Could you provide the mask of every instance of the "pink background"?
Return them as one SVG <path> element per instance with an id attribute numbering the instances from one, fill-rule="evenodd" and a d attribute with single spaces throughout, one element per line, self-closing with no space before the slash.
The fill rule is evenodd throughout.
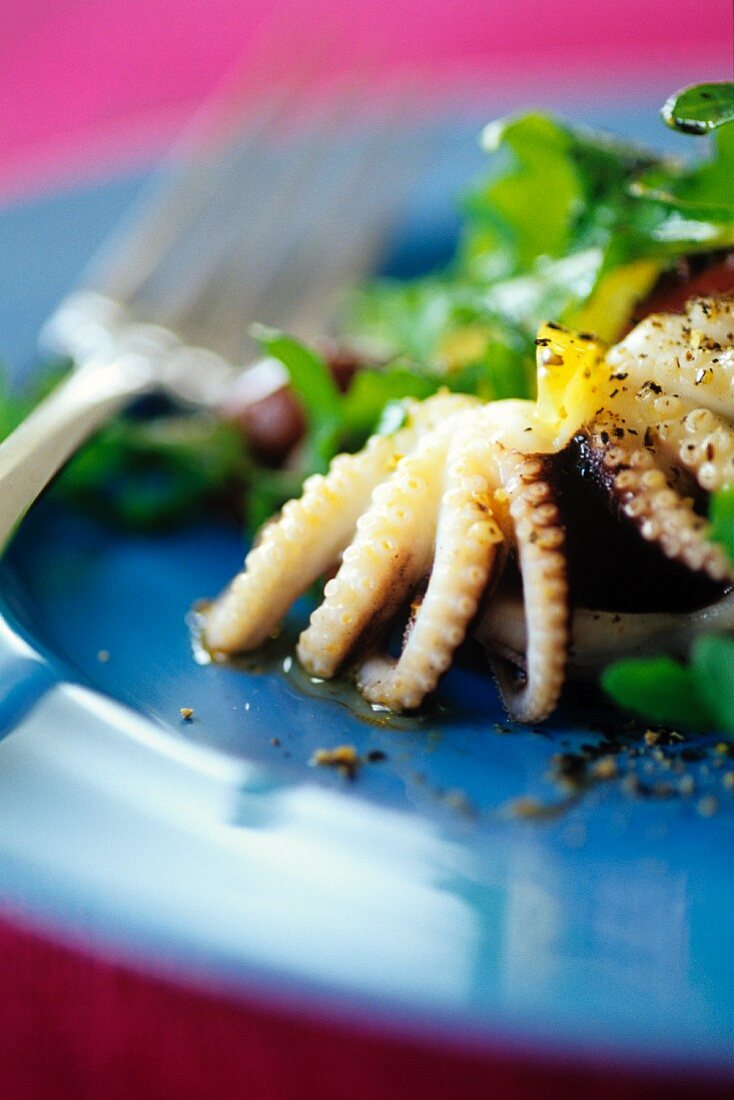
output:
<path id="1" fill-rule="evenodd" d="M 246 55 L 269 21 L 280 21 L 290 50 L 302 51 L 328 20 L 343 19 L 335 61 L 347 66 L 361 56 L 376 56 L 384 69 L 407 63 L 431 67 L 444 80 L 469 73 L 496 89 L 509 89 L 516 100 L 519 85 L 530 98 L 611 98 L 638 93 L 663 98 L 682 83 L 733 76 L 733 0 L 485 0 L 3 0 L 0 24 L 0 195 L 47 188 L 53 182 L 154 155 L 239 56 Z"/>

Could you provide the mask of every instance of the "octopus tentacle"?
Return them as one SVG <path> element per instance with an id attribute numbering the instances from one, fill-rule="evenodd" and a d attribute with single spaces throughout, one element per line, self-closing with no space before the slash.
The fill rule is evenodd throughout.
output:
<path id="1" fill-rule="evenodd" d="M 328 475 L 315 475 L 306 481 L 302 497 L 285 505 L 278 519 L 264 527 L 259 541 L 246 557 L 244 571 L 236 576 L 224 594 L 212 606 L 205 619 L 205 642 L 213 651 L 230 652 L 252 648 L 262 643 L 278 625 L 292 602 L 329 568 L 351 539 L 359 517 L 364 512 L 374 488 L 384 476 L 394 456 L 394 444 L 386 437 L 373 437 L 366 449 L 358 455 L 340 455 L 332 463 Z"/>
<path id="2" fill-rule="evenodd" d="M 262 643 L 280 623 L 291 603 L 332 566 L 352 538 L 359 518 L 366 511 L 372 492 L 423 434 L 437 427 L 454 414 L 478 403 L 473 397 L 442 393 L 424 402 L 407 402 L 407 426 L 390 436 L 373 436 L 361 452 L 336 456 L 327 475 L 314 475 L 305 482 L 301 498 L 287 502 L 277 519 L 265 526 L 258 542 L 246 557 L 243 569 L 205 615 L 204 641 L 213 652 L 229 653 L 251 649 Z"/>
<path id="3" fill-rule="evenodd" d="M 724 549 L 709 539 L 710 527 L 706 520 L 695 512 L 692 500 L 671 486 L 660 463 L 649 449 L 628 443 L 623 435 L 619 439 L 609 428 L 611 421 L 599 420 L 591 431 L 590 445 L 602 458 L 606 478 L 611 481 L 611 490 L 622 512 L 636 527 L 645 540 L 656 543 L 668 558 L 678 561 L 694 572 L 704 572 L 717 582 L 730 577 L 731 571 Z M 615 441 L 609 444 L 610 434 Z"/>
<path id="4" fill-rule="evenodd" d="M 518 676 L 518 669 L 490 654 L 490 660 L 507 710 L 514 719 L 525 722 L 542 721 L 555 708 L 564 682 L 568 643 L 568 582 L 564 551 L 565 535 L 551 485 L 545 477 L 544 464 L 540 458 L 508 453 L 504 464 L 511 471 L 505 482 L 511 521 L 514 531 L 523 586 L 527 645 L 522 678 Z"/>
<path id="5" fill-rule="evenodd" d="M 701 488 L 708 492 L 716 491 L 734 479 L 734 431 L 729 423 L 721 416 L 704 407 L 688 411 L 674 419 L 661 422 L 654 429 L 655 434 L 681 464 L 694 475 Z"/>
<path id="6" fill-rule="evenodd" d="M 642 613 L 607 611 L 578 607 L 573 610 L 571 619 L 568 669 L 576 679 L 594 680 L 601 670 L 619 658 L 667 654 L 683 660 L 688 656 L 692 641 L 701 634 L 734 630 L 734 591 L 730 591 L 717 602 L 692 611 Z M 527 624 L 520 594 L 509 590 L 502 590 L 496 594 L 477 624 L 475 632 L 478 640 L 515 663 L 522 659 L 527 647 Z"/>
<path id="7" fill-rule="evenodd" d="M 345 552 L 338 573 L 325 587 L 323 603 L 312 614 L 309 626 L 300 636 L 297 651 L 299 660 L 310 674 L 323 678 L 330 678 L 353 652 L 357 643 L 367 635 L 374 634 L 398 609 L 410 592 L 430 568 L 443 467 L 449 444 L 449 431 L 426 435 L 413 453 L 401 459 L 392 477 L 374 491 L 371 506 L 359 520 L 355 539 Z"/>
<path id="8" fill-rule="evenodd" d="M 439 679 L 449 666 L 456 648 L 464 639 L 469 622 L 473 619 L 496 557 L 497 544 L 504 538 L 491 510 L 491 485 L 487 475 L 491 466 L 488 442 L 480 442 L 467 450 L 455 444 L 447 466 L 446 487 L 441 503 L 434 561 L 428 586 L 401 654 L 397 661 L 382 655 L 372 657 L 361 666 L 358 675 L 358 687 L 368 701 L 399 710 L 415 708 L 437 685 Z"/>

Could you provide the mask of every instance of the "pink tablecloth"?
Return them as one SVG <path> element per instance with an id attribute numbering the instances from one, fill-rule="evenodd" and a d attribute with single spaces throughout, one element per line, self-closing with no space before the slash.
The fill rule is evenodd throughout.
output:
<path id="1" fill-rule="evenodd" d="M 6 920 L 0 927 L 0 1096 L 9 1100 L 54 1097 L 213 1096 L 375 1098 L 437 1096 L 514 1098 L 579 1095 L 674 1098 L 692 1093 L 690 1080 L 620 1074 L 607 1066 L 559 1066 L 496 1050 L 471 1054 L 426 1048 L 417 1043 L 271 1011 L 250 1001 L 235 1003 L 178 987 L 59 946 Z M 3 0 L 0 22 L 0 194 L 9 197 L 150 156 L 164 144 L 239 53 L 248 48 L 277 8 L 266 0 Z M 566 0 L 342 0 L 352 8 L 339 60 L 346 65 L 360 51 L 379 50 L 385 65 L 408 61 L 433 66 L 445 76 L 470 71 L 496 88 L 521 76 L 528 89 L 560 88 L 583 98 L 656 92 L 662 99 L 672 88 L 692 80 L 733 76 L 732 0 L 666 0 L 616 0 L 613 4 Z M 337 0 L 283 0 L 296 35 L 325 21 Z"/>

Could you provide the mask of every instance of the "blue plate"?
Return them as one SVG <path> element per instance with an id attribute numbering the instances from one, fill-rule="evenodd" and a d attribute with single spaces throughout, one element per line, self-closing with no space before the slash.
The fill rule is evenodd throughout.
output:
<path id="1" fill-rule="evenodd" d="M 734 1070 L 734 796 L 725 792 L 713 753 L 685 766 L 697 785 L 693 797 L 631 798 L 620 781 L 601 782 L 556 814 L 528 821 L 506 812 L 512 800 L 526 796 L 550 805 L 563 796 L 548 775 L 552 755 L 603 739 L 587 718 L 568 715 L 538 730 L 507 726 L 490 680 L 474 654 L 449 674 L 435 703 L 416 720 L 388 719 L 368 712 L 347 685 L 313 686 L 292 667 L 286 642 L 240 669 L 195 663 L 186 616 L 194 599 L 216 593 L 242 562 L 239 533 L 212 521 L 164 536 L 128 535 L 61 509 L 51 496 L 32 511 L 1 566 L 4 620 L 0 625 L 0 889 L 5 905 L 57 933 L 179 976 L 324 1011 L 472 1043 L 517 1042 L 532 1050 L 591 1052 L 658 1065 L 687 1063 Z M 34 331 L 141 181 L 118 180 L 10 209 L 0 219 L 0 242 L 12 284 L 0 313 L 3 340 L 17 368 L 32 357 Z M 391 268 L 407 272 L 444 255 L 455 230 L 447 197 L 478 165 L 465 128 L 449 141 L 440 174 L 427 180 L 396 243 Z M 374 757 L 352 781 L 308 764 L 315 749 L 347 743 Z M 671 779 L 666 764 L 647 749 L 635 767 L 647 785 Z M 640 110 L 633 127 L 657 134 L 652 112 Z M 699 799 L 716 792 L 719 813 L 702 817 Z M 288 630 L 295 630 L 306 611 L 292 613 Z M 195 709 L 191 723 L 180 720 L 180 707 Z"/>

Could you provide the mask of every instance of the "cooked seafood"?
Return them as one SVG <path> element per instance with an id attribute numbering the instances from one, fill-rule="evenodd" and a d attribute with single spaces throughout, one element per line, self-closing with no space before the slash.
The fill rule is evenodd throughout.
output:
<path id="1" fill-rule="evenodd" d="M 337 569 L 298 644 L 298 658 L 310 674 L 325 679 L 354 662 L 358 687 L 369 701 L 396 710 L 416 708 L 435 687 L 472 624 L 487 647 L 506 707 L 513 718 L 537 722 L 554 710 L 563 684 L 570 647 L 573 667 L 588 669 L 612 649 L 604 630 L 623 621 L 639 645 L 647 634 L 659 646 L 706 621 L 706 615 L 687 613 L 719 600 L 732 580 L 730 564 L 711 538 L 703 510 L 706 494 L 734 479 L 734 297 L 692 301 L 683 315 L 651 315 L 608 352 L 595 338 L 546 324 L 538 335 L 538 401 L 505 400 L 486 404 L 474 398 L 444 393 L 406 406 L 406 425 L 390 436 L 374 436 L 360 453 L 336 458 L 327 475 L 309 479 L 300 500 L 288 502 L 278 518 L 266 526 L 240 573 L 207 613 L 204 639 L 213 652 L 227 654 L 259 646 L 276 627 L 290 605 L 315 579 Z M 623 578 L 634 573 L 637 557 L 647 563 L 634 582 L 641 593 L 616 603 L 587 580 L 597 557 Z M 401 654 L 392 659 L 382 641 L 404 605 L 411 604 Z M 661 630 L 660 615 L 675 615 L 675 631 Z M 679 590 L 653 594 L 652 577 Z M 617 544 L 631 560 L 614 561 Z M 580 492 L 590 507 L 574 508 Z"/>

